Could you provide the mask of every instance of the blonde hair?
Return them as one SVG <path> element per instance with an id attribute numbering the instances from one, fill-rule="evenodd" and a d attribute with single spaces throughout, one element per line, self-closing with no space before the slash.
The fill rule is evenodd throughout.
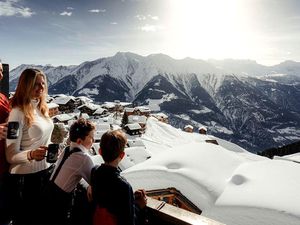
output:
<path id="1" fill-rule="evenodd" d="M 19 107 L 22 112 L 24 113 L 25 119 L 25 123 L 30 126 L 34 120 L 34 109 L 31 103 L 32 97 L 32 92 L 33 92 L 37 76 L 39 76 L 39 75 L 43 77 L 45 82 L 45 89 L 43 95 L 39 98 L 39 102 L 37 107 L 45 118 L 49 118 L 48 112 L 48 108 L 46 102 L 47 91 L 48 89 L 47 84 L 47 80 L 45 75 L 41 70 L 30 68 L 24 70 L 21 74 L 15 93 L 11 100 L 11 104 L 12 108 L 17 107 Z"/>

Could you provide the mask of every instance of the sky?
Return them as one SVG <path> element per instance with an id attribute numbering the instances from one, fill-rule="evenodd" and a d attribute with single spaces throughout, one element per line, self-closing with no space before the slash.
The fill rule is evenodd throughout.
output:
<path id="1" fill-rule="evenodd" d="M 77 65 L 83 62 L 114 55 L 118 52 L 131 52 L 145 56 L 158 53 L 166 54 L 176 59 L 181 59 L 187 57 L 198 59 L 251 59 L 265 65 L 274 65 L 286 60 L 300 61 L 300 1 L 296 0 L 50 0 L 0 0 L 0 57 L 4 63 L 9 63 L 11 68 L 24 64 Z"/>

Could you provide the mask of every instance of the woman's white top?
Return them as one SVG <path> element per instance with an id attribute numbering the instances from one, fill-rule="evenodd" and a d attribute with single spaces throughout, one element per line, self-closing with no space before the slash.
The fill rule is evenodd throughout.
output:
<path id="1" fill-rule="evenodd" d="M 52 131 L 54 126 L 52 120 L 49 118 L 44 118 L 37 106 L 39 101 L 32 100 L 31 104 L 33 104 L 34 108 L 34 119 L 33 123 L 29 126 L 25 124 L 25 117 L 23 112 L 17 107 L 12 109 L 9 116 L 8 121 L 15 121 L 19 122 L 19 135 L 17 139 L 7 139 L 6 142 L 7 142 L 6 157 L 10 165 L 10 174 L 28 174 L 38 172 L 48 168 L 49 166 L 45 159 L 40 161 L 32 160 L 28 160 L 27 153 L 32 150 L 39 148 L 41 146 L 47 146 L 50 142 Z"/>
<path id="2" fill-rule="evenodd" d="M 91 182 L 91 171 L 94 165 L 92 160 L 88 153 L 88 149 L 86 149 L 83 145 L 79 145 L 71 141 L 70 147 L 71 151 L 75 147 L 80 149 L 81 151 L 73 153 L 67 158 L 57 176 L 54 182 L 59 187 L 66 192 L 71 192 L 76 186 L 80 181 L 87 188 L 87 184 L 81 181 L 82 177 L 89 185 Z M 50 179 L 52 178 L 62 159 L 65 152 L 63 152 L 57 162 L 56 167 Z"/>

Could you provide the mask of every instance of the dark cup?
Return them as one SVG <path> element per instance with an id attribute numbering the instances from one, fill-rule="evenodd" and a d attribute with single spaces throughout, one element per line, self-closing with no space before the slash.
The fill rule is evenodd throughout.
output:
<path id="1" fill-rule="evenodd" d="M 59 144 L 50 144 L 49 143 L 47 152 L 46 161 L 49 163 L 55 163 L 57 160 L 58 156 Z"/>
<path id="2" fill-rule="evenodd" d="M 8 121 L 7 137 L 7 139 L 17 139 L 19 135 L 19 122 L 15 121 L 10 121 L 9 123 Z"/>

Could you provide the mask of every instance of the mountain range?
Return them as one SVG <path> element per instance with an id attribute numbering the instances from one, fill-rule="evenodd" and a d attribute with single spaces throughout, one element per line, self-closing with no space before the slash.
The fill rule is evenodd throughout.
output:
<path id="1" fill-rule="evenodd" d="M 49 88 L 49 94 L 57 94 L 62 93 L 75 96 L 84 95 L 92 98 L 96 102 L 112 101 L 117 99 L 121 101 L 129 101 L 137 105 L 147 105 L 154 111 L 159 111 L 167 114 L 172 125 L 179 128 L 191 123 L 196 129 L 202 125 L 208 127 L 208 133 L 233 142 L 252 152 L 260 151 L 268 148 L 277 147 L 300 140 L 300 62 L 286 61 L 274 66 L 267 66 L 261 65 L 251 60 L 200 60 L 189 58 L 178 60 L 162 54 L 155 54 L 144 57 L 130 52 L 118 52 L 116 55 L 82 63 L 81 65 L 61 66 L 21 65 L 10 71 L 10 90 L 14 91 L 21 72 L 28 67 L 41 68 L 47 76 Z"/>

